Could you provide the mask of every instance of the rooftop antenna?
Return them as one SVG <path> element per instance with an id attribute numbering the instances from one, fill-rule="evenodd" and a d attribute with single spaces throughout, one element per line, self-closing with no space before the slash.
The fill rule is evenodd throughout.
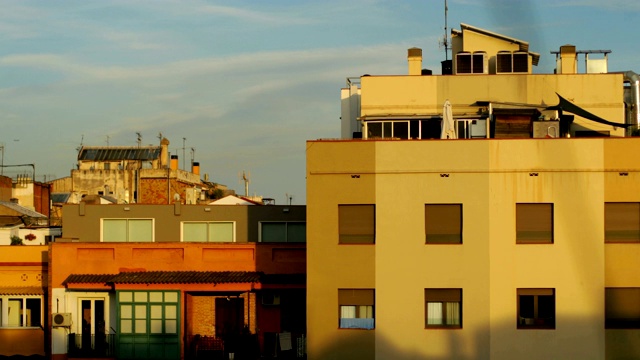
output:
<path id="1" fill-rule="evenodd" d="M 444 11 L 445 19 L 444 34 L 443 38 L 440 42 L 440 45 L 444 47 L 445 51 L 445 60 L 449 60 L 448 57 L 449 48 L 448 33 L 448 20 L 447 22 L 448 14 L 448 9 L 447 0 L 445 0 L 444 3 Z"/>
<path id="2" fill-rule="evenodd" d="M 185 147 L 186 141 L 186 137 L 183 137 L 183 145 L 182 149 L 183 155 L 183 170 L 186 170 L 185 161 L 186 158 L 185 153 L 186 145 Z"/>
<path id="3" fill-rule="evenodd" d="M 195 158 L 195 148 L 191 147 L 190 149 L 191 155 L 191 164 L 193 167 L 193 165 Z"/>
<path id="4" fill-rule="evenodd" d="M 106 141 L 107 147 L 109 147 L 109 143 L 110 137 L 109 135 L 106 135 Z"/>
<path id="5" fill-rule="evenodd" d="M 78 151 L 79 152 L 83 146 L 84 133 L 83 135 L 82 133 L 81 137 L 81 141 L 79 146 L 77 148 L 76 146 L 76 151 Z"/>
<path id="6" fill-rule="evenodd" d="M 292 200 L 294 196 L 291 194 L 286 193 L 285 195 L 289 205 L 290 207 L 292 204 Z"/>
<path id="7" fill-rule="evenodd" d="M 4 152 L 5 150 L 4 143 L 0 143 L 0 151 L 2 151 L 2 155 L 0 165 L 0 175 L 3 175 L 4 163 Z"/>
<path id="8" fill-rule="evenodd" d="M 157 136 L 160 141 L 162 141 L 163 137 L 163 136 L 162 132 L 159 132 L 158 136 Z"/>
<path id="9" fill-rule="evenodd" d="M 141 147 L 142 140 L 142 136 L 140 132 L 136 132 L 137 137 L 137 141 L 138 147 Z"/>

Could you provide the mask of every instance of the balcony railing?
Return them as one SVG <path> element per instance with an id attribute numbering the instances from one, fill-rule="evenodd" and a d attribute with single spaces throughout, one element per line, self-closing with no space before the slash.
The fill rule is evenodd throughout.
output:
<path id="1" fill-rule="evenodd" d="M 115 357 L 115 334 L 77 334 L 73 333 L 68 335 L 68 358 L 90 357 L 92 358 L 109 357 Z"/>

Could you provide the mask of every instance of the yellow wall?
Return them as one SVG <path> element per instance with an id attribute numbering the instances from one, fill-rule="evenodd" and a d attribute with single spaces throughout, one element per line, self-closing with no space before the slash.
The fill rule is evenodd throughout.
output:
<path id="1" fill-rule="evenodd" d="M 640 287 L 637 260 L 640 256 L 640 244 L 604 244 L 604 201 L 640 201 L 640 169 L 634 156 L 640 149 L 640 138 L 607 139 L 447 140 L 419 141 L 404 140 L 354 141 L 312 141 L 307 144 L 308 276 L 308 359 L 349 359 L 356 353 L 358 359 L 468 358 L 481 359 L 568 359 L 637 358 L 640 330 L 604 330 L 604 288 L 610 286 Z M 515 204 L 520 202 L 550 202 L 554 204 L 554 245 L 515 245 Z M 424 245 L 424 203 L 463 203 L 463 245 Z M 554 330 L 516 329 L 517 288 L 556 288 L 556 326 Z M 424 288 L 463 288 L 463 328 L 455 330 L 424 330 Z M 376 245 L 337 245 L 337 205 L 350 203 L 376 203 Z M 338 330 L 337 288 L 376 288 L 376 330 Z M 618 175 L 623 170 L 629 172 L 628 177 Z"/>

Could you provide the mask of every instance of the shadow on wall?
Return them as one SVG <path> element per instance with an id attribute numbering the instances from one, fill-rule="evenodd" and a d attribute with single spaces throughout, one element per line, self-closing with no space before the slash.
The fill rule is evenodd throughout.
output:
<path id="1" fill-rule="evenodd" d="M 342 336 L 328 347 L 324 348 L 317 353 L 309 355 L 309 360 L 325 360 L 354 359 L 435 360 L 518 359 L 640 359 L 640 330 L 604 330 L 604 319 L 582 318 L 564 318 L 560 316 L 556 321 L 564 330 L 560 333 L 557 325 L 555 330 L 516 329 L 516 321 L 494 326 L 492 333 L 493 341 L 489 336 L 489 329 L 478 330 L 471 336 L 462 335 L 462 330 L 426 330 L 407 347 L 423 348 L 427 347 L 430 332 L 448 332 L 446 354 L 429 355 L 414 349 L 402 349 L 390 339 L 379 336 L 376 338 L 375 349 L 358 346 L 358 343 L 367 343 L 368 331 L 364 330 L 359 334 L 350 331 L 349 336 Z M 602 340 L 589 341 L 589 337 L 597 337 L 602 330 Z M 565 329 L 575 329 L 574 333 Z M 405 338 L 402 343 L 407 343 Z"/>

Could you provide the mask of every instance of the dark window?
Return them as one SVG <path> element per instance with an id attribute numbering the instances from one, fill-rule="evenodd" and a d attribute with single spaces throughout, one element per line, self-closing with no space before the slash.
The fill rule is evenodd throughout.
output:
<path id="1" fill-rule="evenodd" d="M 605 203 L 605 219 L 604 223 L 605 229 L 605 242 L 640 242 L 640 203 Z"/>
<path id="2" fill-rule="evenodd" d="M 339 328 L 358 329 L 373 329 L 375 325 L 374 306 L 375 308 L 375 293 L 373 289 L 338 289 L 339 317 Z"/>
<path id="3" fill-rule="evenodd" d="M 612 329 L 640 329 L 640 288 L 605 288 L 605 328 Z"/>
<path id="4" fill-rule="evenodd" d="M 425 222 L 426 244 L 458 244 L 462 243 L 462 204 L 425 204 Z"/>
<path id="5" fill-rule="evenodd" d="M 535 329 L 555 329 L 555 289 L 517 289 L 517 301 L 518 309 L 517 328 L 522 329 L 532 328 Z"/>
<path id="6" fill-rule="evenodd" d="M 425 289 L 425 328 L 462 328 L 462 289 Z"/>
<path id="7" fill-rule="evenodd" d="M 543 243 L 553 243 L 553 204 L 545 203 L 520 203 L 516 205 L 516 243 L 520 244 Z"/>
<path id="8" fill-rule="evenodd" d="M 344 244 L 371 244 L 375 243 L 375 205 L 339 205 L 338 209 L 339 215 L 339 243 Z"/>

